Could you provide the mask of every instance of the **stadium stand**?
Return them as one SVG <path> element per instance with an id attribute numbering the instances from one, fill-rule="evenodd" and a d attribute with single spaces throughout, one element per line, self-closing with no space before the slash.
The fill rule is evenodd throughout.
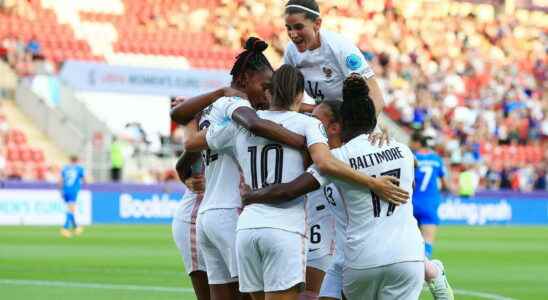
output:
<path id="1" fill-rule="evenodd" d="M 321 7 L 325 27 L 343 33 L 357 43 L 381 80 L 387 103 L 385 113 L 407 131 L 421 130 L 432 138 L 456 172 L 463 161 L 472 159 L 476 164 L 484 187 L 528 190 L 542 186 L 548 159 L 548 111 L 546 38 L 548 23 L 545 12 L 518 8 L 511 12 L 504 12 L 505 7 L 458 1 L 421 1 L 348 0 L 335 2 L 323 1 Z M 254 1 L 250 0 L 136 1 L 128 0 L 96 1 L 92 4 L 85 1 L 14 1 L 11 7 L 3 7 L 0 16 L 0 37 L 3 41 L 4 57 L 21 76 L 33 74 L 32 59 L 42 57 L 56 65 L 66 59 L 102 60 L 112 64 L 189 68 L 229 69 L 243 39 L 250 35 L 258 35 L 271 43 L 268 56 L 275 65 L 279 64 L 287 41 L 282 15 L 284 1 L 268 0 Z"/>

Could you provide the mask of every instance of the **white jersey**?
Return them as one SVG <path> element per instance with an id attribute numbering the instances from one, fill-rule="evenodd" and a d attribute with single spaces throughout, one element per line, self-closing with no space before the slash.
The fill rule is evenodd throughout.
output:
<path id="1" fill-rule="evenodd" d="M 307 212 L 308 218 L 309 250 L 307 258 L 309 260 L 313 260 L 328 255 L 332 255 L 334 251 L 335 227 L 335 220 L 333 215 L 330 211 L 328 207 L 330 205 L 326 200 L 323 186 L 317 190 L 307 194 Z"/>
<path id="2" fill-rule="evenodd" d="M 344 257 L 345 267 L 360 269 L 370 268 L 408 261 L 422 261 L 424 257 L 424 249 L 423 240 L 414 217 L 412 203 L 408 202 L 397 207 L 382 200 L 368 189 L 333 178 L 323 177 L 313 166 L 308 170 L 323 186 L 332 180 L 339 187 L 347 207 L 348 221 L 344 251 Z M 400 179 L 400 186 L 412 196 L 414 176 L 414 155 L 407 146 L 401 143 L 393 142 L 382 147 L 372 146 L 365 135 L 360 135 L 340 148 L 332 150 L 333 155 L 338 159 L 348 164 L 353 168 L 370 176 L 391 175 Z"/>
<path id="3" fill-rule="evenodd" d="M 305 171 L 304 158 L 300 151 L 252 134 L 232 121 L 228 126 L 214 126 L 209 129 L 206 137 L 210 149 L 218 151 L 232 151 L 240 164 L 244 174 L 245 182 L 254 189 L 260 188 L 273 184 L 290 182 Z M 306 197 L 301 197 L 285 203 L 275 205 L 255 204 L 246 206 L 239 217 L 237 230 L 256 228 L 275 228 L 306 235 Z M 327 144 L 327 135 L 320 120 L 295 112 L 289 111 L 257 111 L 259 117 L 281 124 L 289 130 L 306 137 L 308 147 L 317 143 Z"/>
<path id="4" fill-rule="evenodd" d="M 334 262 L 339 262 L 341 265 L 344 260 L 344 247 L 346 236 L 346 230 L 348 219 L 346 204 L 342 199 L 341 193 L 338 187 L 335 184 L 331 183 L 320 188 L 323 192 L 325 201 L 327 202 L 327 207 L 333 216 L 335 220 L 335 257 Z"/>
<path id="5" fill-rule="evenodd" d="M 202 157 L 205 167 L 205 178 L 206 182 L 204 199 L 200 206 L 199 213 L 212 209 L 224 209 L 237 208 L 241 207 L 241 199 L 238 187 L 240 182 L 240 174 L 238 165 L 232 156 L 225 153 L 218 153 L 213 150 L 202 151 Z M 224 97 L 219 99 L 203 111 L 199 124 L 200 129 L 206 128 L 212 125 L 225 123 L 231 120 L 232 114 L 237 108 L 245 106 L 251 107 L 250 103 L 246 100 L 238 97 Z"/>
<path id="6" fill-rule="evenodd" d="M 187 188 L 178 206 L 174 215 L 174 219 L 180 221 L 189 223 L 196 224 L 196 219 L 199 208 L 204 195 L 200 196 Z M 198 159 L 192 166 L 192 174 L 203 174 L 203 168 L 202 161 Z"/>
<path id="7" fill-rule="evenodd" d="M 299 52 L 293 42 L 289 42 L 284 55 L 284 63 L 292 65 L 296 67 L 303 73 L 305 80 L 305 88 L 308 94 L 319 103 L 325 100 L 343 100 L 342 93 L 343 82 L 348 75 L 352 73 L 357 73 L 361 74 L 366 78 L 370 78 L 375 75 L 373 71 L 366 61 L 360 50 L 351 42 L 340 34 L 324 30 L 320 30 L 321 47 L 303 52 Z"/>

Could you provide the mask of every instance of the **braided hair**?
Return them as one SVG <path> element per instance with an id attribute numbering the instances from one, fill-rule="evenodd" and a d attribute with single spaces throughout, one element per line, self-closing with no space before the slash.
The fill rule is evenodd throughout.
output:
<path id="1" fill-rule="evenodd" d="M 273 69 L 267 58 L 263 55 L 263 51 L 268 48 L 268 44 L 262 40 L 258 38 L 254 37 L 247 38 L 244 48 L 245 50 L 236 57 L 236 61 L 233 66 L 230 73 L 233 78 L 233 82 L 240 86 L 239 81 L 243 80 L 242 75 L 249 71 L 255 72 L 267 70 L 273 71 Z"/>
<path id="2" fill-rule="evenodd" d="M 343 138 L 347 141 L 361 134 L 366 134 L 370 133 L 375 129 L 377 122 L 375 107 L 373 102 L 369 95 L 369 88 L 365 80 L 360 74 L 353 73 L 343 81 L 343 101 L 341 109 L 341 114 L 343 121 Z"/>

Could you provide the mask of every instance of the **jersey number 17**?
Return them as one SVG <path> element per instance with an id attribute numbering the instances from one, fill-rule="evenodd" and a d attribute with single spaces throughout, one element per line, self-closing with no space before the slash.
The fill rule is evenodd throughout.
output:
<path id="1" fill-rule="evenodd" d="M 380 201 L 381 201 L 380 197 L 377 195 L 372 191 L 369 193 L 371 193 L 373 208 L 374 217 L 380 217 L 381 211 L 381 205 Z M 394 169 L 382 173 L 379 175 L 384 176 L 392 176 L 397 178 L 400 179 L 401 169 Z M 395 210 L 396 206 L 394 204 L 390 203 L 388 207 L 388 210 L 386 216 L 391 216 Z"/>

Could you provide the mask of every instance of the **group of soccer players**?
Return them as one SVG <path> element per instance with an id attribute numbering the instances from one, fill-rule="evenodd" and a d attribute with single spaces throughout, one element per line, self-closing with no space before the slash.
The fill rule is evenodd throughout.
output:
<path id="1" fill-rule="evenodd" d="M 416 201 L 417 190 L 424 192 L 436 184 L 436 175 L 443 175 L 440 163 L 420 163 L 416 171 L 424 173 L 413 190 L 415 175 L 415 156 L 407 146 L 398 142 L 372 143 L 370 137 L 377 124 L 377 115 L 383 108 L 382 94 L 372 71 L 357 47 L 338 34 L 320 29 L 322 20 L 315 0 L 290 0 L 285 7 L 286 28 L 291 41 L 286 50 L 284 65 L 275 71 L 262 53 L 269 45 L 256 38 L 248 39 L 231 72 L 232 86 L 176 102 L 171 114 L 173 120 L 184 125 L 185 152 L 177 164 L 177 172 L 189 189 L 176 213 L 173 223 L 173 235 L 193 284 L 198 299 L 358 299 L 417 299 L 426 281 L 435 299 L 453 299 L 452 292 L 446 279 L 441 262 L 425 259 L 425 248 L 430 251 L 436 219 L 426 217 L 433 209 L 414 212 L 423 222 L 416 223 L 412 202 Z M 316 105 L 302 103 L 305 93 L 314 98 Z M 429 242 L 425 247 L 418 224 Z M 420 155 L 431 156 L 431 154 L 422 149 Z"/>

